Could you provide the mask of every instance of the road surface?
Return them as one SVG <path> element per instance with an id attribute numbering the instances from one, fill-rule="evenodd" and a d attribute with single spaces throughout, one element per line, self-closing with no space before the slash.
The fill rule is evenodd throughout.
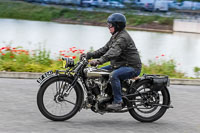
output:
<path id="1" fill-rule="evenodd" d="M 175 108 L 167 110 L 166 114 L 159 120 L 155 122 L 151 123 L 142 123 L 137 121 L 130 116 L 129 113 L 113 114 L 103 114 L 105 115 L 96 114 L 89 110 L 82 110 L 75 115 L 72 119 L 62 122 L 54 122 L 47 119 L 40 113 L 37 107 L 36 102 L 36 98 L 38 87 L 39 87 L 35 80 L 31 79 L 10 79 L 0 78 L 0 91 L 1 89 L 0 98 L 0 133 L 80 133 L 122 133 L 166 133 L 200 133 L 200 86 L 186 86 L 174 85 L 170 87 L 171 98 L 173 107 Z"/>

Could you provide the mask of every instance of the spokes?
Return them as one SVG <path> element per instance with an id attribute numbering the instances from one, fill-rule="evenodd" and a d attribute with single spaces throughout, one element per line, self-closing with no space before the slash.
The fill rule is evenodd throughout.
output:
<path id="1" fill-rule="evenodd" d="M 63 101 L 67 102 L 71 104 L 76 105 L 76 104 L 70 101 L 64 99 Z"/>
<path id="2" fill-rule="evenodd" d="M 139 95 L 134 99 L 135 103 L 135 107 L 137 108 L 133 109 L 140 115 L 144 117 L 149 117 L 154 115 L 159 111 L 161 107 L 160 106 L 156 106 L 157 103 L 157 105 L 159 104 L 163 104 L 163 97 L 161 91 L 157 92 L 150 91 L 152 90 L 146 85 L 142 85 L 141 87 L 137 89 L 137 92 L 141 95 Z"/>
<path id="3" fill-rule="evenodd" d="M 62 116 L 67 114 L 71 112 L 74 108 L 76 104 L 77 98 L 76 92 L 73 87 L 70 87 L 70 90 L 67 90 L 71 85 L 68 83 L 64 81 L 57 81 L 48 86 L 48 87 L 44 93 L 43 100 L 44 105 L 47 111 L 53 115 L 58 116 Z M 68 92 L 66 93 L 64 95 L 64 92 Z"/>

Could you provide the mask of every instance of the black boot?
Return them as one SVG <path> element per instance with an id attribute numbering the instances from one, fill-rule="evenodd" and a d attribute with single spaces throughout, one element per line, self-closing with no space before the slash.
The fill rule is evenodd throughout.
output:
<path id="1" fill-rule="evenodd" d="M 113 103 L 109 105 L 107 105 L 107 109 L 116 110 L 121 110 L 122 108 L 122 103 Z"/>

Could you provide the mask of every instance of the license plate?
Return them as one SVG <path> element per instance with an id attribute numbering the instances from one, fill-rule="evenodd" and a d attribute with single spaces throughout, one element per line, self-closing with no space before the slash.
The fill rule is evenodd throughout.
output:
<path id="1" fill-rule="evenodd" d="M 45 79 L 53 74 L 53 71 L 49 71 L 45 73 L 39 77 L 37 81 L 38 83 L 42 83 Z"/>

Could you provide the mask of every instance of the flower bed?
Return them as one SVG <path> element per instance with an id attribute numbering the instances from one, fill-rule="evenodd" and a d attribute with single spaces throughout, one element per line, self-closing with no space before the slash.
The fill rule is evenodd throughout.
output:
<path id="1" fill-rule="evenodd" d="M 50 52 L 45 49 L 40 48 L 35 50 L 26 50 L 21 47 L 12 47 L 8 46 L 6 47 L 1 47 L 0 50 L 0 71 L 4 71 L 23 72 L 45 72 L 50 70 L 54 71 L 58 69 L 63 69 L 61 68 L 62 64 L 62 57 L 70 57 L 74 59 L 76 63 L 79 59 L 80 54 L 84 53 L 86 51 L 82 49 L 77 49 L 76 47 L 72 47 L 67 50 L 61 50 L 55 55 L 56 59 L 51 59 L 50 56 Z M 162 60 L 164 59 L 160 58 L 165 56 L 163 53 L 160 57 L 156 56 L 154 61 L 149 61 L 149 63 L 147 64 L 143 64 L 142 70 L 141 74 L 145 73 L 148 74 L 162 74 L 170 76 L 170 78 L 186 78 L 184 73 L 182 73 L 176 70 L 177 65 L 179 65 L 173 59 L 167 60 Z M 200 69 L 197 67 L 195 67 L 194 72 L 196 73 L 196 77 L 200 76 L 199 75 Z M 109 62 L 99 66 L 100 67 L 110 64 L 109 63 Z"/>

